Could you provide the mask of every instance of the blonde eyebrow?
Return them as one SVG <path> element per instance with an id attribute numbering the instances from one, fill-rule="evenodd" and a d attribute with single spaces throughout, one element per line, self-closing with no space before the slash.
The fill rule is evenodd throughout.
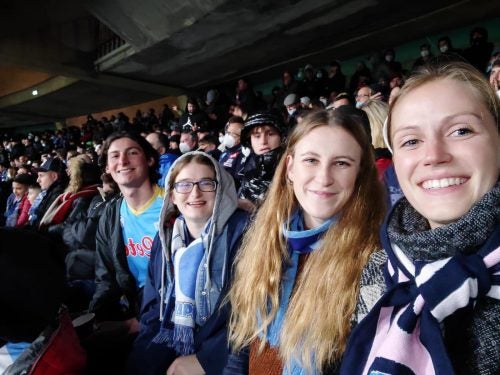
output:
<path id="1" fill-rule="evenodd" d="M 477 119 L 482 121 L 483 117 L 480 115 L 476 113 L 466 111 L 468 112 L 461 112 L 453 114 L 446 116 L 440 120 L 441 123 L 446 122 L 458 117 L 465 116 L 471 116 L 477 118 Z M 394 131 L 392 136 L 395 136 L 398 132 L 410 130 L 418 130 L 419 126 L 415 125 L 408 125 Z"/>

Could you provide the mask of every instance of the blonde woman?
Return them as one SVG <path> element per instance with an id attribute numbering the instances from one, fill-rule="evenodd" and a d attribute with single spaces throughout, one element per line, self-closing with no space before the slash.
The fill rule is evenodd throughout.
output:
<path id="1" fill-rule="evenodd" d="M 384 200 L 378 180 L 369 138 L 358 116 L 352 116 L 340 111 L 318 111 L 310 114 L 293 130 L 283 157 L 278 166 L 268 194 L 244 240 L 236 267 L 235 279 L 229 295 L 232 308 L 229 337 L 234 354 L 229 361 L 249 348 L 249 360 L 242 370 L 251 374 L 288 374 L 319 373 L 336 364 L 342 356 L 351 327 L 356 318 L 355 308 L 360 292 L 360 274 L 371 254 L 379 247 L 378 232 L 384 213 Z"/>
<path id="2" fill-rule="evenodd" d="M 79 155 L 70 159 L 67 171 L 69 178 L 69 183 L 64 192 L 58 196 L 47 210 L 40 223 L 42 229 L 64 223 L 70 223 L 79 219 L 82 215 L 85 216 L 90 203 L 94 196 L 98 194 L 98 188 L 100 181 L 100 176 L 101 172 L 98 166 L 90 163 L 86 155 Z M 58 232 L 62 230 L 61 226 L 51 228 L 51 232 Z"/>
<path id="3" fill-rule="evenodd" d="M 391 106 L 387 129 L 388 143 L 393 150 L 394 167 L 405 197 L 396 204 L 381 230 L 381 238 L 388 263 L 384 283 L 390 286 L 371 311 L 352 333 L 342 366 L 342 374 L 443 374 L 492 375 L 500 373 L 500 197 L 499 172 L 500 168 L 499 99 L 482 74 L 469 64 L 455 62 L 424 67 L 408 80 Z"/>
<path id="4" fill-rule="evenodd" d="M 361 108 L 367 115 L 369 120 L 372 139 L 372 144 L 375 150 L 375 161 L 378 171 L 379 179 L 382 179 L 385 172 L 392 162 L 392 157 L 384 142 L 382 129 L 388 114 L 389 108 L 388 104 L 380 100 L 370 100 Z"/>

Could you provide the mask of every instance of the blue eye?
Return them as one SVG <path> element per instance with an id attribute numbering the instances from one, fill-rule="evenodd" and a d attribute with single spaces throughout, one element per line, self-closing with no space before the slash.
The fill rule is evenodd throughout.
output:
<path id="1" fill-rule="evenodd" d="M 467 135 L 472 133 L 472 130 L 464 127 L 453 131 L 452 134 L 453 135 L 462 136 Z"/>
<path id="2" fill-rule="evenodd" d="M 418 141 L 417 139 L 412 139 L 410 140 L 409 140 L 405 142 L 400 146 L 404 147 L 413 146 L 417 145 Z"/>

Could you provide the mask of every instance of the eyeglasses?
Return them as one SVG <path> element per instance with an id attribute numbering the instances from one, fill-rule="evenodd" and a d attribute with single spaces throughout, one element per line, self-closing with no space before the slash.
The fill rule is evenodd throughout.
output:
<path id="1" fill-rule="evenodd" d="M 354 97 L 357 99 L 359 99 L 365 97 L 370 97 L 370 95 L 368 94 L 358 94 Z"/>
<path id="2" fill-rule="evenodd" d="M 217 181 L 209 179 L 204 179 L 196 182 L 183 181 L 174 183 L 174 188 L 177 193 L 185 194 L 190 193 L 193 189 L 196 184 L 199 190 L 203 192 L 214 192 L 217 187 Z"/>

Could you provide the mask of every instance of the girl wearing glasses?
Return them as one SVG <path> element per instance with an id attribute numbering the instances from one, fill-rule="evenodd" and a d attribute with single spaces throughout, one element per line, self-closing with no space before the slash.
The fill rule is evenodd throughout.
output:
<path id="1" fill-rule="evenodd" d="M 167 177 L 165 200 L 161 212 L 159 233 L 153 243 L 148 279 L 144 291 L 143 307 L 141 313 L 141 329 L 129 361 L 129 373 L 146 374 L 220 374 L 226 362 L 228 306 L 220 307 L 222 300 L 231 277 L 232 263 L 247 221 L 247 214 L 237 208 L 237 198 L 233 178 L 212 158 L 204 153 L 195 151 L 184 154 L 174 163 Z"/>

